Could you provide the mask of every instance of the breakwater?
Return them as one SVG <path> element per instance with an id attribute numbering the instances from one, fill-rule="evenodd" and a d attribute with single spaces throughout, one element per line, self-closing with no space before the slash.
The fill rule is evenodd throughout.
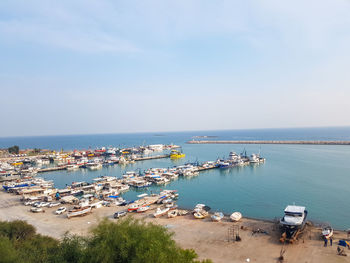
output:
<path id="1" fill-rule="evenodd" d="M 292 140 L 193 140 L 191 141 L 187 141 L 188 144 L 290 144 L 309 145 L 350 145 L 350 141 L 314 141 Z"/>

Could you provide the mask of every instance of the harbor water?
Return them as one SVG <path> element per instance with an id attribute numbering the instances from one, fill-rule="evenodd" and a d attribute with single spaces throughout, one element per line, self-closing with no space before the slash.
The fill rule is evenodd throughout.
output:
<path id="1" fill-rule="evenodd" d="M 204 139 L 225 140 L 350 140 L 350 128 L 314 128 L 310 129 L 286 129 L 219 131 L 164 133 L 115 134 L 105 135 L 85 135 L 0 138 L 0 148 L 18 145 L 22 148 L 36 148 L 61 150 L 94 148 L 104 146 L 110 146 L 121 147 L 154 144 L 168 144 L 172 143 L 182 146 L 182 150 L 186 153 L 186 158 L 174 161 L 169 159 L 160 159 L 137 162 L 123 166 L 119 165 L 108 166 L 96 171 L 89 171 L 85 169 L 74 171 L 59 171 L 39 174 L 46 179 L 54 180 L 56 187 L 62 188 L 74 181 L 86 181 L 91 182 L 93 178 L 103 175 L 120 177 L 126 171 L 139 169 L 143 170 L 154 167 L 170 167 L 180 165 L 187 162 L 202 162 L 224 157 L 228 157 L 230 150 L 239 153 L 245 150 L 248 154 L 261 152 L 262 156 L 266 158 L 266 162 L 262 164 L 226 169 L 215 169 L 201 172 L 199 176 L 190 178 L 180 178 L 165 186 L 154 186 L 137 190 L 132 190 L 124 194 L 125 199 L 135 199 L 137 195 L 146 192 L 158 192 L 162 189 L 177 189 L 181 195 L 177 203 L 184 208 L 193 208 L 196 203 L 204 203 L 211 207 L 213 211 L 221 211 L 225 213 L 240 211 L 244 216 L 262 219 L 272 219 L 282 216 L 284 207 L 289 204 L 303 205 L 307 207 L 309 219 L 318 222 L 328 222 L 338 229 L 346 229 L 350 227 L 350 203 L 348 199 L 350 182 L 350 146 L 340 145 L 245 145 L 203 144 L 197 145 L 184 143 L 196 136 L 214 136 Z"/>

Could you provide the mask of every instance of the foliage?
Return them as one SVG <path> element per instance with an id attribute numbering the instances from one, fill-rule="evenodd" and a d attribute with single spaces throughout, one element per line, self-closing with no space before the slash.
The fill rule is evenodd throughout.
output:
<path id="1" fill-rule="evenodd" d="M 159 263 L 163 262 L 176 263 L 187 263 L 196 262 L 197 255 L 194 250 L 184 249 L 180 248 L 172 238 L 172 234 L 164 227 L 138 220 L 133 219 L 129 217 L 115 223 L 105 219 L 91 231 L 91 235 L 87 237 L 66 234 L 61 241 L 35 233 L 35 228 L 23 221 L 3 222 L 0 221 L 0 255 L 5 255 L 0 257 L 0 262 L 68 262 L 103 262 L 107 263 L 112 262 L 120 263 L 129 262 L 135 263 L 142 262 Z M 210 260 L 206 260 L 201 263 L 210 263 Z"/>
<path id="2" fill-rule="evenodd" d="M 8 152 L 11 154 L 19 154 L 19 146 L 16 145 L 8 148 Z"/>
<path id="3" fill-rule="evenodd" d="M 93 235 L 89 241 L 85 262 L 155 262 L 192 262 L 197 256 L 193 250 L 184 250 L 178 247 L 172 239 L 172 234 L 167 231 L 164 227 L 150 223 L 147 224 L 141 221 L 130 218 L 125 219 L 117 222 L 119 223 L 114 223 L 107 220 L 102 221 L 96 228 L 92 230 Z"/>

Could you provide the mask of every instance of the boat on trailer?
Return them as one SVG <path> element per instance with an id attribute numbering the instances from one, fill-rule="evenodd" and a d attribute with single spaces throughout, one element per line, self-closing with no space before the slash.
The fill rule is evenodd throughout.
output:
<path id="1" fill-rule="evenodd" d="M 284 212 L 284 216 L 280 219 L 280 226 L 282 230 L 282 236 L 280 240 L 281 242 L 285 242 L 287 239 L 291 243 L 292 243 L 296 240 L 297 240 L 298 235 L 302 232 L 305 226 L 307 216 L 308 212 L 304 206 L 289 205 L 285 208 Z"/>

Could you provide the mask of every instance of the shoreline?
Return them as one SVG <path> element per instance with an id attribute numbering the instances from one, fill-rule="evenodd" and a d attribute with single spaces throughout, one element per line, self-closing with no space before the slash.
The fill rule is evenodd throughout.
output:
<path id="1" fill-rule="evenodd" d="M 314 141 L 292 140 L 261 140 L 217 140 L 213 141 L 209 140 L 191 140 L 193 141 L 188 141 L 185 143 L 190 144 L 276 144 L 307 145 L 350 145 L 350 141 Z"/>
<path id="2" fill-rule="evenodd" d="M 163 226 L 175 234 L 173 238 L 180 247 L 194 249 L 201 259 L 209 258 L 216 262 L 245 262 L 249 258 L 251 262 L 275 262 L 279 255 L 282 248 L 286 248 L 285 258 L 289 263 L 304 262 L 317 262 L 321 263 L 332 262 L 350 262 L 350 257 L 341 257 L 336 255 L 336 240 L 346 238 L 346 231 L 335 231 L 334 247 L 323 248 L 323 242 L 320 238 L 320 229 L 314 226 L 310 226 L 297 243 L 285 245 L 279 242 L 280 233 L 276 224 L 272 221 L 247 218 L 245 217 L 237 223 L 229 222 L 227 216 L 220 222 L 212 222 L 210 218 L 202 219 L 194 219 L 191 214 L 170 219 L 166 217 L 154 218 L 152 214 L 157 206 L 153 206 L 151 210 L 144 213 L 129 213 L 132 217 Z M 67 231 L 72 234 L 87 235 L 90 229 L 95 226 L 104 218 L 114 221 L 113 214 L 118 211 L 125 210 L 125 207 L 103 207 L 94 209 L 92 213 L 82 217 L 67 219 L 66 214 L 58 215 L 53 214 L 56 208 L 45 208 L 46 213 L 31 213 L 28 206 L 24 206 L 20 200 L 20 196 L 7 193 L 0 190 L 0 220 L 24 220 L 36 227 L 38 233 L 61 239 Z M 234 227 L 242 239 L 242 242 L 228 242 L 228 229 Z M 266 234 L 253 232 L 258 229 L 265 230 Z"/>

